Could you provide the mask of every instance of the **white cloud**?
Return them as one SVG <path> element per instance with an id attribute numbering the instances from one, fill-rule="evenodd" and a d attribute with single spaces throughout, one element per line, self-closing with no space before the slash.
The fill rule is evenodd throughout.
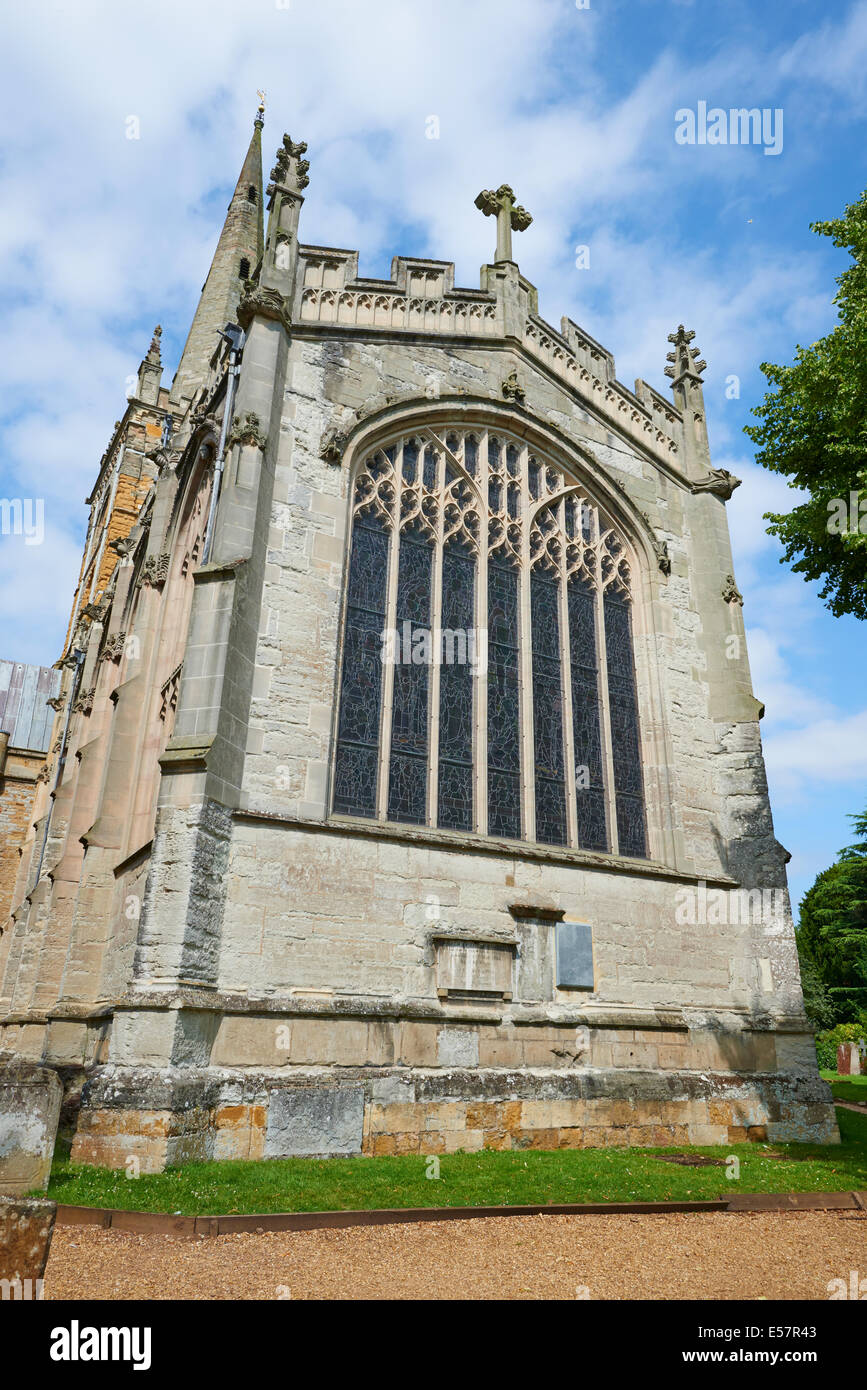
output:
<path id="1" fill-rule="evenodd" d="M 812 31 L 799 37 L 780 57 L 780 73 L 801 82 L 819 81 L 834 90 L 853 98 L 863 97 L 867 83 L 867 5 L 857 2 L 841 21 L 827 20 L 818 31 Z"/>
<path id="2" fill-rule="evenodd" d="M 147 6 L 106 8 L 99 0 L 44 0 L 40 7 L 14 6 L 4 18 L 5 78 L 0 91 L 0 124 L 7 133 L 0 176 L 0 276 L 9 289 L 3 338 L 0 464 L 15 488 L 41 489 L 63 545 L 80 535 L 85 519 L 83 504 L 112 424 L 123 408 L 123 382 L 146 350 L 153 324 L 162 320 L 167 358 L 182 343 L 251 127 L 257 87 L 267 88 L 266 173 L 284 127 L 310 145 L 311 177 L 300 230 L 304 240 L 359 247 L 362 273 L 385 272 L 394 251 L 456 258 L 458 283 L 477 284 L 477 268 L 493 251 L 494 227 L 472 207 L 477 190 L 510 180 L 535 219 L 516 252 L 554 323 L 566 312 L 617 353 L 622 380 L 641 375 L 661 386 L 668 331 L 688 318 L 709 361 L 707 406 L 731 449 L 723 397 L 724 377 L 790 351 L 792 332 L 810 333 L 829 311 L 810 258 L 759 239 L 702 245 L 684 230 L 683 214 L 695 190 L 732 208 L 732 227 L 747 223 L 742 201 L 765 197 L 771 163 L 754 150 L 687 151 L 673 142 L 674 109 L 712 92 L 739 94 L 760 77 L 777 85 L 794 71 L 789 50 L 719 51 L 700 64 L 676 52 L 676 34 L 650 56 L 633 82 L 605 61 L 606 22 L 600 6 L 582 12 L 557 0 L 443 0 L 434 8 L 381 0 L 374 6 L 321 0 L 239 7 L 234 0 L 152 0 Z M 746 511 L 747 472 L 730 506 L 739 551 L 750 563 L 767 550 L 757 516 L 777 500 L 776 481 L 757 472 Z M 834 46 L 862 43 L 855 21 L 822 29 L 814 63 L 817 81 L 830 82 Z M 50 660 L 66 624 L 42 604 L 32 620 Z M 45 565 L 32 549 L 20 558 L 16 582 L 39 594 Z M 574 245 L 591 244 L 592 275 L 574 269 Z M 425 139 L 426 117 L 440 117 L 440 140 Z M 141 121 L 140 140 L 125 138 L 130 114 Z"/>
<path id="3" fill-rule="evenodd" d="M 764 752 L 769 774 L 777 794 L 786 799 L 800 800 L 809 798 L 813 790 L 828 783 L 863 783 L 867 778 L 867 709 L 851 715 L 818 719 L 802 727 L 774 734 L 764 739 Z"/>

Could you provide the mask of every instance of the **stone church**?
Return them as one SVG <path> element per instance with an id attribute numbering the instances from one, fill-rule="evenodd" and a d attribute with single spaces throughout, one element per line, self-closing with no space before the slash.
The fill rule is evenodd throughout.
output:
<path id="1" fill-rule="evenodd" d="M 61 1075 L 76 1161 L 113 1166 L 301 1154 L 434 1154 L 465 1150 L 837 1139 L 834 1113 L 804 1013 L 782 847 L 775 841 L 725 508 L 738 480 L 710 462 L 699 351 L 682 325 L 669 335 L 671 395 L 618 382 L 611 353 L 568 318 L 551 328 L 514 257 L 513 238 L 532 221 L 506 184 L 476 197 L 497 248 L 476 289 L 456 287 L 451 261 L 395 256 L 388 280 L 360 275 L 357 251 L 305 244 L 298 229 L 308 178 L 306 147 L 285 136 L 263 188 L 260 113 L 174 379 L 163 386 L 159 329 L 97 470 L 50 739 L 0 947 L 0 1048 Z"/>

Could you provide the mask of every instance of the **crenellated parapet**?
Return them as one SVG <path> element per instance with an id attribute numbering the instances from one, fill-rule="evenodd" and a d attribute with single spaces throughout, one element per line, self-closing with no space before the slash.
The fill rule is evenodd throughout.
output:
<path id="1" fill-rule="evenodd" d="M 300 302 L 300 322 L 434 334 L 503 337 L 503 322 L 495 296 L 487 292 L 454 288 L 454 263 L 397 257 L 392 262 L 392 280 L 360 278 L 357 273 L 358 253 L 330 248 L 301 247 L 304 271 Z"/>
<path id="2" fill-rule="evenodd" d="M 483 268 L 481 289 L 454 287 L 454 263 L 395 256 L 390 280 L 359 277 L 357 250 L 301 245 L 298 250 L 302 266 L 294 319 L 303 326 L 491 341 L 506 340 L 511 304 L 506 305 L 506 280 Z M 683 423 L 679 408 L 645 383 L 637 381 L 635 393 L 617 380 L 613 355 L 568 318 L 563 318 L 559 332 L 538 316 L 536 288 L 519 275 L 518 283 L 522 345 L 525 351 L 572 389 L 583 404 L 613 428 L 621 430 L 651 455 L 671 466 L 679 464 Z"/>

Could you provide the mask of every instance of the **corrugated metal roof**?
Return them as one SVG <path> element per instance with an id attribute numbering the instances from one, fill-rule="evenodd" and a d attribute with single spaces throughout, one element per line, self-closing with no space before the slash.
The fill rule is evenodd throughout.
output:
<path id="1" fill-rule="evenodd" d="M 43 753 L 48 751 L 55 711 L 45 702 L 59 693 L 62 672 L 53 668 L 0 660 L 0 731 L 8 733 L 10 746 Z"/>

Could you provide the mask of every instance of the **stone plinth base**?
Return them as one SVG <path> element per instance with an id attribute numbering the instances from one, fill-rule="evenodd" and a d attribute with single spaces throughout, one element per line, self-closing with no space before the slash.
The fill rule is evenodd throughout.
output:
<path id="1" fill-rule="evenodd" d="M 87 1084 L 72 1151 L 73 1161 L 105 1166 L 152 1173 L 188 1161 L 350 1154 L 447 1154 L 458 1150 L 706 1145 L 751 1141 L 833 1143 L 840 1141 L 829 1087 L 816 1075 L 680 1071 L 662 1073 L 627 1069 L 423 1069 L 293 1068 L 291 1074 L 190 1068 L 160 1070 L 106 1066 Z"/>

